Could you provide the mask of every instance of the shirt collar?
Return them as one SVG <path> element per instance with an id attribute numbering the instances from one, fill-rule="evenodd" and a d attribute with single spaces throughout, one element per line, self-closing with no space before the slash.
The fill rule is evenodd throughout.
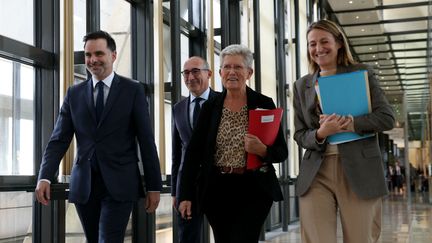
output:
<path id="1" fill-rule="evenodd" d="M 114 72 L 111 72 L 111 74 L 107 76 L 104 80 L 101 80 L 104 84 L 110 88 L 111 85 L 114 77 Z M 97 80 L 93 75 L 92 77 L 92 81 L 93 87 L 94 89 L 96 85 L 99 80 Z"/>
<path id="2" fill-rule="evenodd" d="M 205 99 L 203 100 L 208 100 L 208 99 L 210 92 L 210 88 L 206 88 L 208 89 L 202 93 L 199 97 Z M 190 102 L 192 102 L 198 97 L 193 96 L 193 94 L 190 94 L 191 98 Z"/>

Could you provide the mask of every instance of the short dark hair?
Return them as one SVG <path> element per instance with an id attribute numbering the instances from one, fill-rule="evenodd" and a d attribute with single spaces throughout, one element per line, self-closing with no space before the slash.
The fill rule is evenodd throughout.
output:
<path id="1" fill-rule="evenodd" d="M 83 37 L 84 44 L 84 48 L 88 40 L 105 39 L 107 43 L 107 47 L 112 51 L 116 51 L 116 44 L 114 40 L 111 36 L 111 35 L 104 31 L 100 30 L 97 31 L 88 33 Z"/>

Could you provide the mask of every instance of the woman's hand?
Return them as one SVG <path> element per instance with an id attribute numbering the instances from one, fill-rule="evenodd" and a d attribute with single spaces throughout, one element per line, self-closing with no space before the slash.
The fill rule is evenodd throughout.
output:
<path id="1" fill-rule="evenodd" d="M 255 154 L 261 157 L 265 157 L 267 154 L 267 146 L 261 142 L 261 141 L 257 136 L 250 134 L 247 133 L 245 136 L 244 140 L 245 144 L 245 151 L 248 153 Z"/>
<path id="2" fill-rule="evenodd" d="M 183 219 L 188 219 L 188 220 L 192 219 L 191 212 L 192 214 L 191 210 L 192 202 L 190 201 L 181 201 L 178 209 Z"/>
<path id="3" fill-rule="evenodd" d="M 320 127 L 317 132 L 316 137 L 317 135 L 317 140 L 320 141 L 324 139 L 328 136 L 338 133 L 351 131 L 351 129 L 347 129 L 353 127 L 349 125 L 353 122 L 353 121 L 351 116 L 341 116 L 336 114 L 333 114 L 329 115 L 320 115 L 320 121 L 319 119 Z"/>

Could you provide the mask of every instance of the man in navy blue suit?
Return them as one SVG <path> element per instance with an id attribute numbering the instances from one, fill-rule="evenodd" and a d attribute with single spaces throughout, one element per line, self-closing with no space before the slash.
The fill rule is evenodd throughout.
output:
<path id="1" fill-rule="evenodd" d="M 176 195 L 178 195 L 178 190 L 177 183 L 180 179 L 181 175 L 181 170 L 185 151 L 191 137 L 194 125 L 194 120 L 196 121 L 201 106 L 206 100 L 216 95 L 216 92 L 209 88 L 209 79 L 212 73 L 206 60 L 200 57 L 195 56 L 188 59 L 184 64 L 184 68 L 182 72 L 185 83 L 190 93 L 189 97 L 182 100 L 174 105 L 172 115 L 172 189 L 171 193 L 173 200 L 173 207 L 177 210 L 177 204 Z M 179 228 L 178 233 L 179 243 L 200 243 L 201 227 L 203 219 L 203 215 L 194 215 L 191 220 L 183 219 L 178 212 L 178 224 Z"/>
<path id="2" fill-rule="evenodd" d="M 70 180 L 69 201 L 75 203 L 88 243 L 116 243 L 123 242 L 126 228 L 134 202 L 141 196 L 145 196 L 145 205 L 147 212 L 151 213 L 155 211 L 158 206 L 160 198 L 161 180 L 159 161 L 150 122 L 148 107 L 143 85 L 136 81 L 120 76 L 113 72 L 113 64 L 117 57 L 115 41 L 109 34 L 102 30 L 87 34 L 84 38 L 85 63 L 88 70 L 92 75 L 88 80 L 69 88 L 66 95 L 49 142 L 43 156 L 38 178 L 38 182 L 35 194 L 38 201 L 44 205 L 48 205 L 50 198 L 50 183 L 53 181 L 61 159 L 67 150 L 74 134 L 77 142 L 77 149 Z M 140 153 L 144 174 L 144 183 L 142 182 L 138 164 Z"/>

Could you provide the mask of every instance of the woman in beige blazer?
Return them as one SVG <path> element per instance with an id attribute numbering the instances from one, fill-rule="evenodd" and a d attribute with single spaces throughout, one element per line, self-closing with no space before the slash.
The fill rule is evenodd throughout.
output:
<path id="1" fill-rule="evenodd" d="M 392 129 L 394 124 L 394 116 L 393 111 L 377 81 L 372 70 L 369 66 L 356 63 L 351 55 L 348 42 L 340 27 L 328 20 L 321 20 L 312 24 L 307 31 L 309 74 L 296 81 L 294 89 L 295 127 L 294 139 L 305 151 L 300 167 L 300 172 L 297 179 L 296 193 L 299 197 L 301 230 L 303 243 L 337 243 L 336 230 L 337 215 L 339 214 L 342 226 L 344 243 L 360 243 L 377 242 L 381 229 L 381 198 L 388 193 L 385 181 L 381 153 L 376 136 L 337 145 L 328 144 L 326 137 L 336 133 L 350 131 L 360 134 L 375 133 Z M 318 77 L 340 73 L 351 72 L 366 69 L 368 73 L 372 112 L 366 115 L 356 116 L 341 116 L 337 114 L 321 114 L 320 108 L 315 89 L 315 83 Z"/>

